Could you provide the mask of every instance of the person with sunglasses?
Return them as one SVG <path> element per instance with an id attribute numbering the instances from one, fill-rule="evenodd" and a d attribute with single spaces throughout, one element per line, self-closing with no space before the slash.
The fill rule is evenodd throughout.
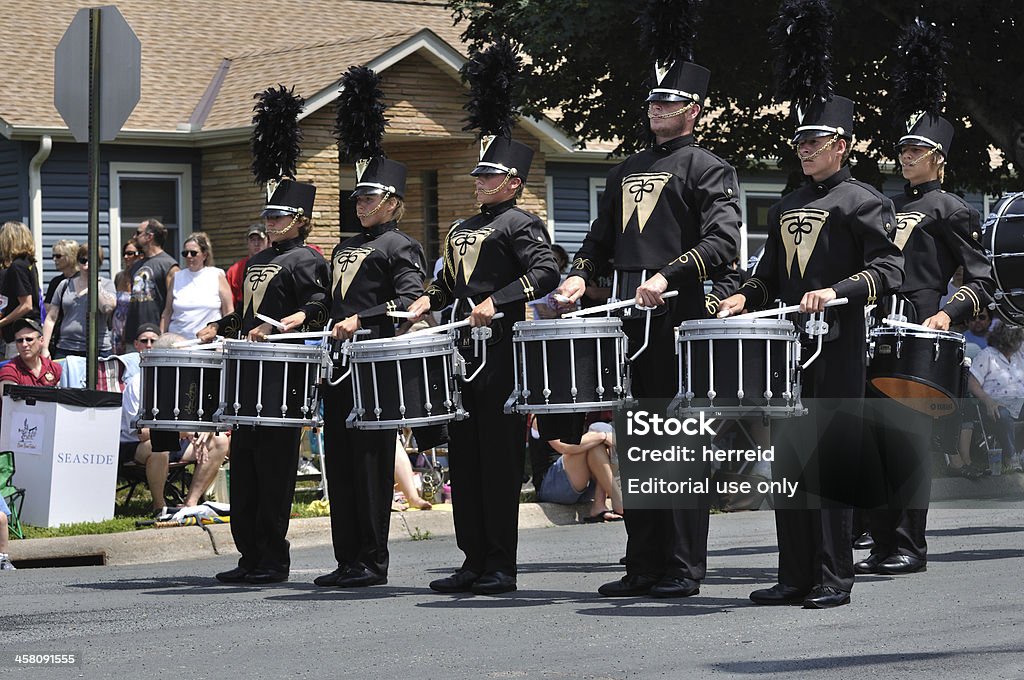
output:
<path id="1" fill-rule="evenodd" d="M 38 386 L 56 386 L 60 381 L 62 370 L 60 365 L 43 355 L 43 329 L 37 320 L 29 318 L 21 318 L 11 324 L 17 349 L 17 357 L 0 367 L 0 390 L 7 384 Z"/>
<path id="2" fill-rule="evenodd" d="M 185 242 L 181 253 L 187 268 L 177 270 L 172 276 L 161 321 L 161 331 L 174 333 L 192 339 L 206 324 L 231 314 L 234 310 L 232 295 L 224 271 L 214 266 L 213 248 L 205 232 L 193 232 Z"/>
<path id="3" fill-rule="evenodd" d="M 83 244 L 78 249 L 76 257 L 79 271 L 58 285 L 54 292 L 53 301 L 47 305 L 46 319 L 43 326 L 45 342 L 43 354 L 58 359 L 70 356 L 86 356 L 89 302 L 89 244 Z M 116 294 L 113 282 L 101 274 L 98 278 L 98 315 L 96 333 L 96 347 L 99 356 L 107 356 L 113 353 L 110 323 L 116 304 Z M 56 332 L 58 336 L 55 349 L 50 350 L 50 340 Z M 104 254 L 102 246 L 99 251 L 98 264 L 102 265 Z"/>
<path id="4" fill-rule="evenodd" d="M 132 265 L 131 272 L 132 279 L 131 294 L 125 326 L 125 337 L 131 338 L 135 337 L 138 327 L 145 322 L 159 325 L 165 305 L 173 274 L 180 268 L 176 259 L 162 249 L 168 237 L 167 228 L 158 220 L 151 218 L 140 223 L 133 239 L 142 257 Z"/>
<path id="5" fill-rule="evenodd" d="M 121 270 L 114 276 L 114 283 L 116 294 L 116 304 L 114 313 L 112 317 L 112 326 L 111 331 L 114 354 L 122 354 L 126 351 L 124 330 L 127 320 L 132 284 L 131 269 L 135 263 L 140 261 L 142 254 L 135 240 L 131 237 L 123 247 L 122 252 L 123 263 Z"/>

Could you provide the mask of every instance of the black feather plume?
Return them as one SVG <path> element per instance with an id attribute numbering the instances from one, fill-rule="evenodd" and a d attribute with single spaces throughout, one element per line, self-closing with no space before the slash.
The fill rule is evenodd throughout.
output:
<path id="1" fill-rule="evenodd" d="M 898 39 L 895 51 L 895 65 L 892 73 L 893 89 L 893 109 L 897 121 L 905 121 L 913 114 L 923 111 L 930 114 L 939 115 L 945 98 L 945 67 L 948 62 L 949 46 L 940 30 L 935 26 L 916 21 L 903 29 Z"/>
<path id="2" fill-rule="evenodd" d="M 470 85 L 469 101 L 462 107 L 467 111 L 466 124 L 462 130 L 478 130 L 480 136 L 493 135 L 509 137 L 516 120 L 516 101 L 521 85 L 521 72 L 522 60 L 517 51 L 507 39 L 501 39 L 484 50 L 473 52 L 460 71 L 462 79 Z"/>
<path id="3" fill-rule="evenodd" d="M 253 109 L 254 113 L 253 122 L 255 126 L 251 138 L 251 147 L 253 159 L 251 167 L 256 184 L 261 184 L 286 178 L 295 179 L 296 165 L 300 152 L 302 133 L 298 123 L 298 116 L 302 112 L 305 101 L 302 97 L 294 94 L 294 88 L 290 89 L 280 84 L 276 89 L 270 88 L 253 96 L 258 101 Z"/>
<path id="4" fill-rule="evenodd" d="M 832 60 L 831 49 L 834 14 L 826 0 L 783 0 L 777 17 L 770 29 L 770 40 L 776 52 L 774 69 L 777 100 L 787 101 L 806 111 L 811 101 L 830 98 L 832 92 Z"/>
<path id="5" fill-rule="evenodd" d="M 363 66 L 351 66 L 342 78 L 341 87 L 336 107 L 336 123 L 334 129 L 339 145 L 339 153 L 343 161 L 350 162 L 384 155 L 381 145 L 385 129 L 388 124 L 384 114 L 386 107 L 383 102 L 383 94 L 380 88 L 381 77 L 372 70 Z"/>
<path id="6" fill-rule="evenodd" d="M 649 55 L 655 64 L 667 66 L 678 60 L 693 61 L 693 46 L 699 17 L 697 12 L 698 0 L 648 0 L 637 20 L 640 28 L 640 47 L 643 53 Z"/>

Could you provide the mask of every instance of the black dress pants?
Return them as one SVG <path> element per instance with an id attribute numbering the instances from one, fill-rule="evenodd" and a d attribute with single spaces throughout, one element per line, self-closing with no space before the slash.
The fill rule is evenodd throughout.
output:
<path id="1" fill-rule="evenodd" d="M 298 460 L 298 450 L 301 428 L 253 426 L 243 425 L 233 432 L 230 445 L 232 518 L 231 531 L 236 547 L 241 554 L 238 564 L 241 568 L 251 571 L 257 569 L 288 573 L 290 566 L 289 543 L 286 539 L 294 494 Z"/>
<path id="2" fill-rule="evenodd" d="M 387 575 L 389 561 L 388 538 L 394 482 L 394 467 L 397 433 L 396 429 L 380 430 L 362 430 L 346 427 L 345 422 L 353 407 L 352 384 L 347 380 L 336 387 L 327 386 L 324 391 L 324 444 L 330 505 L 332 538 L 335 556 L 339 567 L 365 568 L 381 576 Z"/>

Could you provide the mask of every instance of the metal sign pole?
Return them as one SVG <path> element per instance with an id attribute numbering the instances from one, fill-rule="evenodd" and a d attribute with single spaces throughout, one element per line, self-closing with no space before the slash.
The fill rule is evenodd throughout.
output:
<path id="1" fill-rule="evenodd" d="M 89 122 L 88 156 L 89 176 L 88 237 L 89 252 L 87 338 L 87 389 L 96 390 L 98 366 L 96 334 L 98 326 L 99 279 L 99 196 L 100 174 L 100 29 L 101 8 L 90 8 L 89 13 Z"/>

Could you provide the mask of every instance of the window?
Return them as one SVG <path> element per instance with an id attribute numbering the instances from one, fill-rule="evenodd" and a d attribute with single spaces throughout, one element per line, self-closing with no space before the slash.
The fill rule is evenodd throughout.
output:
<path id="1" fill-rule="evenodd" d="M 768 219 L 769 209 L 780 200 L 784 184 L 741 184 L 741 206 L 743 225 L 740 248 L 740 262 L 743 267 L 747 267 L 750 258 L 757 255 L 767 239 Z"/>
<path id="2" fill-rule="evenodd" d="M 192 233 L 191 165 L 186 164 L 110 163 L 110 194 L 111 252 L 110 260 L 113 273 L 118 271 L 121 263 L 120 252 L 123 244 L 133 236 L 139 223 L 153 217 L 163 223 L 168 232 L 163 249 L 177 258 L 182 233 Z"/>
<path id="3" fill-rule="evenodd" d="M 428 268 L 432 267 L 440 255 L 440 245 L 438 205 L 439 201 L 438 192 L 438 173 L 435 169 L 421 172 L 422 189 L 423 227 L 423 245 Z"/>

